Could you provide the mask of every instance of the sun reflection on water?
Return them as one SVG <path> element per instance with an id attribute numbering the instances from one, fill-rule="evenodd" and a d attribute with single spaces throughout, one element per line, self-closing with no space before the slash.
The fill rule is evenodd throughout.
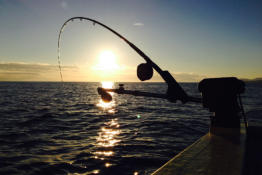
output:
<path id="1" fill-rule="evenodd" d="M 108 127 L 102 127 L 100 132 L 98 134 L 100 135 L 97 138 L 97 145 L 104 147 L 114 147 L 120 140 L 115 138 L 117 137 L 116 136 L 120 134 L 120 130 L 116 128 L 120 126 L 118 125 L 120 124 L 116 123 L 116 119 L 113 119 L 109 122 L 105 123 Z M 114 128 L 107 128 L 110 127 L 111 126 L 116 127 Z"/>
<path id="2" fill-rule="evenodd" d="M 96 139 L 96 147 L 99 148 L 99 151 L 94 152 L 95 158 L 103 160 L 106 158 L 104 157 L 109 157 L 114 155 L 113 149 L 121 140 L 117 137 L 121 132 L 121 130 L 119 128 L 120 126 L 118 122 L 118 121 L 117 117 L 116 119 L 112 119 L 109 121 L 104 123 L 105 126 L 101 127 L 100 130 Z"/>
<path id="3" fill-rule="evenodd" d="M 96 142 L 95 146 L 97 150 L 93 152 L 94 156 L 95 159 L 99 159 L 106 162 L 104 162 L 104 167 L 108 168 L 114 165 L 110 163 L 110 157 L 113 158 L 114 154 L 115 154 L 114 149 L 115 146 L 119 144 L 120 140 L 119 136 L 121 132 L 119 123 L 117 118 L 111 119 L 106 118 L 107 121 L 103 123 L 103 125 L 98 132 L 98 136 L 96 138 Z M 112 115 L 109 116 L 115 116 L 112 114 L 115 114 L 116 110 L 116 103 L 114 99 L 111 102 L 107 103 L 100 99 L 96 106 L 103 110 L 103 111 L 108 113 Z M 113 88 L 114 84 L 113 82 L 101 82 L 103 88 Z M 114 92 L 109 92 L 112 97 L 114 96 Z"/>
<path id="4" fill-rule="evenodd" d="M 108 167 L 112 166 L 112 164 L 108 163 L 106 163 L 105 166 Z"/>

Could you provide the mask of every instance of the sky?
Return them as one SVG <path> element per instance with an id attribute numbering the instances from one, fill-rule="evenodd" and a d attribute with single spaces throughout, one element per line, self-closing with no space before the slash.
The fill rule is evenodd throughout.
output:
<path id="1" fill-rule="evenodd" d="M 262 77 L 262 1 L 230 0 L 175 0 L 169 1 L 163 0 L 52 0 L 0 0 L 0 81 L 61 81 L 58 67 L 57 54 L 57 43 L 59 31 L 64 22 L 71 17 L 78 16 L 93 18 L 109 26 L 124 36 L 143 51 L 157 64 L 164 70 L 168 70 L 177 81 L 188 82 L 197 82 L 204 78 L 236 76 L 234 77 L 252 79 Z M 86 21 L 73 21 L 68 24 L 62 33 L 61 44 L 61 62 L 64 81 L 139 81 L 136 75 L 136 66 L 145 61 L 127 45 L 113 34 L 99 26 Z M 152 81 L 161 81 L 159 75 L 155 72 Z"/>

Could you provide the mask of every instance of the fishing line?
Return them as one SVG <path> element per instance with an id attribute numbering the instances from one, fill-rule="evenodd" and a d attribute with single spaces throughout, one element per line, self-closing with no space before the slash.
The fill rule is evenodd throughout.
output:
<path id="1" fill-rule="evenodd" d="M 60 43 L 62 34 L 65 27 L 69 22 L 73 22 L 75 19 L 79 19 L 80 21 L 84 20 L 93 22 L 93 25 L 97 24 L 107 29 L 116 35 L 123 40 L 135 51 L 148 63 L 150 63 L 153 68 L 163 77 L 165 77 L 164 73 L 163 72 L 160 67 L 153 62 L 147 55 L 136 46 L 132 43 L 129 41 L 124 37 L 114 30 L 107 26 L 101 23 L 100 22 L 90 18 L 82 17 L 73 17 L 64 22 L 64 23 L 61 28 L 59 32 L 58 41 L 58 65 L 60 73 L 61 81 L 63 82 L 62 70 L 61 61 L 60 52 L 61 54 Z"/>
<path id="2" fill-rule="evenodd" d="M 240 106 L 240 110 L 241 110 L 244 121 L 246 132 L 248 129 L 248 123 L 247 119 L 243 106 L 242 100 L 240 94 L 238 94 L 238 97 Z"/>
<path id="3" fill-rule="evenodd" d="M 60 45 L 62 34 L 64 30 L 64 29 L 69 22 L 73 22 L 75 19 L 79 19 L 80 21 L 85 20 L 93 22 L 93 25 L 98 24 L 104 27 L 112 32 L 122 39 L 126 41 L 128 41 L 125 38 L 115 31 L 107 26 L 95 20 L 89 18 L 83 17 L 73 17 L 71 18 L 64 22 L 64 23 L 61 28 L 59 32 L 58 41 L 58 50 L 57 48 L 58 56 L 58 65 L 60 74 L 61 82 L 63 82 L 62 68 L 61 63 L 61 50 Z"/>
<path id="4" fill-rule="evenodd" d="M 60 42 L 62 33 L 67 23 L 74 21 L 75 19 L 79 19 L 80 21 L 85 20 L 93 22 L 93 25 L 97 24 L 107 29 L 116 35 L 125 42 L 138 54 L 147 62 L 145 63 L 139 64 L 138 69 L 140 65 L 144 65 L 144 69 L 146 65 L 150 65 L 150 69 L 154 69 L 155 71 L 159 73 L 159 74 L 167 84 L 168 86 L 168 90 L 167 94 L 171 95 L 170 96 L 169 100 L 172 101 L 181 100 L 184 104 L 188 101 L 195 101 L 196 98 L 189 97 L 186 93 L 173 77 L 168 71 L 164 71 L 156 64 L 141 50 L 135 45 L 129 41 L 124 37 L 114 30 L 104 24 L 101 23 L 93 19 L 84 17 L 73 17 L 64 22 L 64 23 L 61 28 L 59 33 L 58 42 L 58 62 L 60 73 L 62 83 L 63 81 L 62 70 L 60 58 Z M 146 79 L 139 79 L 142 81 L 147 80 L 147 76 Z M 200 102 L 202 100 L 196 99 Z M 171 94 L 171 88 L 173 92 Z M 151 78 L 150 76 L 149 79 Z"/>

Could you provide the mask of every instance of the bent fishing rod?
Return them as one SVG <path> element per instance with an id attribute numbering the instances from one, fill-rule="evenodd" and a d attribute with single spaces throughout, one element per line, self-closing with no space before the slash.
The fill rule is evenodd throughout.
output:
<path id="1" fill-rule="evenodd" d="M 179 100 L 183 103 L 190 102 L 194 102 L 201 103 L 201 98 L 193 97 L 189 96 L 177 82 L 169 72 L 165 70 L 164 71 L 155 63 L 142 51 L 138 47 L 114 30 L 106 25 L 96 20 L 90 18 L 84 17 L 73 17 L 64 22 L 59 32 L 58 43 L 58 63 L 61 77 L 61 81 L 63 81 L 61 66 L 60 55 L 60 42 L 62 33 L 66 25 L 70 22 L 77 20 L 83 21 L 84 20 L 93 22 L 93 25 L 97 24 L 112 32 L 125 42 L 147 62 L 138 65 L 137 70 L 137 77 L 142 81 L 148 80 L 152 78 L 153 74 L 153 69 L 158 72 L 167 85 L 168 86 L 166 94 L 161 94 L 145 92 L 128 90 L 124 90 L 123 84 L 120 84 L 119 89 L 106 89 L 98 86 L 98 92 L 101 96 L 103 101 L 108 102 L 112 101 L 112 96 L 107 92 L 114 92 L 120 94 L 127 94 L 137 96 L 153 97 L 158 98 L 167 99 L 171 102 L 175 102 Z"/>

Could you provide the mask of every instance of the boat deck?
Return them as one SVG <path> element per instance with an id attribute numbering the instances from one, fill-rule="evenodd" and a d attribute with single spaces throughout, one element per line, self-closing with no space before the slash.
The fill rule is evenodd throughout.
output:
<path id="1" fill-rule="evenodd" d="M 199 175 L 238 175 L 242 174 L 243 170 L 243 166 L 245 154 L 245 147 L 246 133 L 243 126 L 240 132 L 233 129 L 226 129 L 224 128 L 220 130 L 220 128 L 217 129 L 216 133 L 220 133 L 215 135 L 210 133 L 208 133 L 193 144 L 177 155 L 156 171 L 151 175 L 192 175 L 190 174 Z"/>
<path id="2" fill-rule="evenodd" d="M 249 123 L 248 131 L 248 135 L 246 145 L 245 164 L 244 174 L 247 175 L 261 175 L 262 173 L 262 130 L 262 123 Z"/>

